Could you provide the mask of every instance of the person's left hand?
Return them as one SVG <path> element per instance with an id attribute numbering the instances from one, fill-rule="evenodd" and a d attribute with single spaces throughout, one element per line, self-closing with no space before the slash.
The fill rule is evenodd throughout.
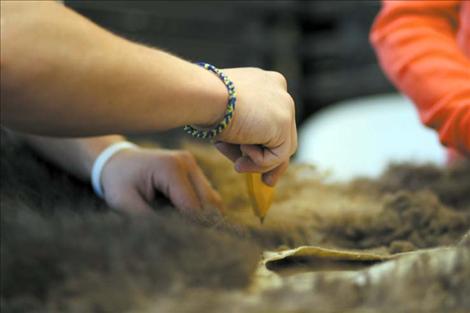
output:
<path id="1" fill-rule="evenodd" d="M 196 215 L 204 210 L 215 209 L 222 210 L 222 201 L 220 195 L 214 190 L 198 165 L 193 155 L 186 151 L 177 151 L 158 149 L 130 149 L 120 151 L 109 160 L 104 166 L 101 178 L 105 200 L 110 206 L 116 209 L 133 213 L 143 213 L 153 210 L 150 204 L 155 198 L 157 189 L 170 199 L 174 206 L 184 213 Z"/>

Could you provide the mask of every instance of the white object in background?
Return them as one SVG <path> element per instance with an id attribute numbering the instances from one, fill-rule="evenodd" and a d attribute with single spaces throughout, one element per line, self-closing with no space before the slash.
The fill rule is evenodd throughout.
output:
<path id="1" fill-rule="evenodd" d="M 313 164 L 323 171 L 331 171 L 330 181 L 347 181 L 358 176 L 377 177 L 387 166 L 391 162 L 433 163 L 437 165 L 444 165 L 446 161 L 446 150 L 439 142 L 437 133 L 421 124 L 416 109 L 409 99 L 399 94 L 386 94 L 388 95 L 373 96 L 344 101 L 327 108 L 305 121 L 299 131 L 299 146 L 296 158 L 298 162 Z"/>

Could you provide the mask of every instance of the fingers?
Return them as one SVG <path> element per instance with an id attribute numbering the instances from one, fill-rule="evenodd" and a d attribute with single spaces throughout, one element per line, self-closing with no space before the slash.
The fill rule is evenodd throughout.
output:
<path id="1" fill-rule="evenodd" d="M 274 186 L 282 175 L 287 169 L 289 163 L 289 159 L 286 161 L 280 161 L 282 160 L 277 154 L 270 150 L 257 145 L 241 145 L 241 149 L 243 156 L 239 158 L 235 161 L 235 169 L 239 172 L 243 173 L 248 172 L 263 172 L 263 181 L 270 186 Z M 297 146 L 296 141 L 295 124 L 293 125 L 294 131 L 291 137 L 295 137 L 295 141 L 290 145 L 290 149 L 287 155 L 288 157 L 295 152 Z"/>
<path id="2" fill-rule="evenodd" d="M 125 192 L 120 193 L 120 195 L 110 197 L 111 200 L 107 201 L 109 205 L 115 209 L 132 214 L 132 215 L 147 214 L 153 211 L 152 207 L 148 204 L 138 192 L 138 191 L 134 189 L 130 189 Z"/>
<path id="3" fill-rule="evenodd" d="M 218 142 L 215 145 L 218 150 L 235 164 L 235 169 L 239 172 L 253 172 L 268 171 L 276 167 L 279 163 L 279 158 L 270 151 L 271 150 L 265 149 L 259 145 L 240 145 Z"/>
<path id="4" fill-rule="evenodd" d="M 210 184 L 208 180 L 200 168 L 196 163 L 193 170 L 190 173 L 190 179 L 194 187 L 203 209 L 207 211 L 209 210 L 218 209 L 223 212 L 223 206 L 222 199 L 219 193 L 214 190 Z"/>
<path id="5" fill-rule="evenodd" d="M 288 161 L 283 162 L 279 166 L 280 158 L 271 151 L 259 145 L 238 145 L 219 142 L 214 145 L 220 152 L 236 164 L 234 164 L 236 171 L 241 173 L 254 172 L 265 172 L 263 179 L 267 185 L 274 186 L 284 172 L 287 168 L 289 163 Z M 294 143 L 291 151 L 295 151 L 297 138 L 296 133 L 295 122 L 292 126 L 293 130 L 291 135 Z"/>
<path id="6" fill-rule="evenodd" d="M 259 166 L 252 161 L 249 156 L 243 156 L 236 160 L 234 166 L 236 171 L 240 173 L 246 173 L 261 172 L 262 170 Z"/>
<path id="7" fill-rule="evenodd" d="M 216 145 L 215 146 L 218 150 L 220 152 L 230 160 L 234 162 L 239 158 L 240 158 L 242 154 L 240 149 L 240 145 L 236 144 L 231 144 L 222 142 L 218 142 L 214 144 Z"/>
<path id="8" fill-rule="evenodd" d="M 248 157 L 237 160 L 238 171 L 242 172 L 249 171 L 266 172 L 273 169 L 278 166 L 282 161 L 279 155 L 278 155 L 271 149 L 264 148 L 259 145 L 240 145 L 243 156 Z"/>
<path id="9" fill-rule="evenodd" d="M 169 191 L 167 195 L 175 206 L 184 213 L 191 214 L 196 213 L 194 212 L 202 209 L 202 206 L 198 196 L 197 195 L 194 186 L 190 180 L 189 175 L 185 168 L 180 168 L 172 175 L 174 175 L 169 187 Z"/>
<path id="10" fill-rule="evenodd" d="M 279 158 L 275 155 L 268 149 L 264 149 L 260 146 L 252 145 L 241 145 L 241 150 L 244 156 L 243 156 L 236 160 L 235 167 L 238 172 L 264 172 L 263 177 L 263 181 L 270 186 L 274 186 L 282 175 L 287 169 L 289 162 L 288 160 L 283 162 L 279 165 L 276 163 L 279 162 Z M 270 161 L 274 164 L 267 167 L 262 165 L 265 161 L 270 158 L 273 160 L 267 160 Z M 278 162 L 274 163 L 274 160 Z M 276 157 L 271 157 L 274 155 Z"/>
<path id="11" fill-rule="evenodd" d="M 181 151 L 176 153 L 177 162 L 177 166 L 173 168 L 173 179 L 170 184 L 168 196 L 176 207 L 186 213 L 194 214 L 198 211 L 205 210 L 212 210 L 216 208 L 222 211 L 222 200 L 220 196 L 212 187 L 194 158 L 190 153 Z"/>
<path id="12" fill-rule="evenodd" d="M 267 185 L 274 186 L 287 169 L 289 164 L 289 162 L 288 161 L 283 163 L 279 166 L 271 171 L 267 172 L 262 175 L 263 180 Z"/>
<path id="13" fill-rule="evenodd" d="M 286 144 L 274 149 L 270 149 L 263 147 L 259 145 L 241 145 L 240 147 L 243 156 L 239 158 L 235 161 L 235 167 L 237 171 L 242 172 L 266 172 L 270 171 L 279 166 L 284 162 L 289 159 L 290 155 L 290 144 Z"/>
<path id="14" fill-rule="evenodd" d="M 240 145 L 240 149 L 242 156 L 235 161 L 235 169 L 240 172 L 264 172 L 263 179 L 268 185 L 274 186 L 281 176 L 287 169 L 290 157 L 294 154 L 297 149 L 297 131 L 295 119 L 295 112 L 294 110 L 289 135 L 287 141 L 277 147 L 269 149 L 259 145 Z"/>

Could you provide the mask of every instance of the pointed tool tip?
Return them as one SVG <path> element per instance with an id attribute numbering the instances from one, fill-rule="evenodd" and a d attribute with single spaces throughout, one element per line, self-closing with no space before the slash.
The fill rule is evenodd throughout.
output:
<path id="1" fill-rule="evenodd" d="M 259 216 L 260 224 L 264 224 L 265 217 L 263 216 L 261 217 L 260 218 Z"/>

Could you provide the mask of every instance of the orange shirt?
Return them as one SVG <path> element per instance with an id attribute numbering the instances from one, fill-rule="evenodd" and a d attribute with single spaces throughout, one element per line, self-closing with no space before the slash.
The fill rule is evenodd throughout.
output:
<path id="1" fill-rule="evenodd" d="M 376 50 L 381 66 L 397 88 L 411 98 L 418 108 L 421 120 L 427 125 L 437 130 L 442 143 L 450 148 L 454 148 L 465 154 L 470 156 L 470 1 L 450 0 L 446 1 L 384 1 L 382 10 L 377 17 L 371 31 L 370 39 Z"/>

